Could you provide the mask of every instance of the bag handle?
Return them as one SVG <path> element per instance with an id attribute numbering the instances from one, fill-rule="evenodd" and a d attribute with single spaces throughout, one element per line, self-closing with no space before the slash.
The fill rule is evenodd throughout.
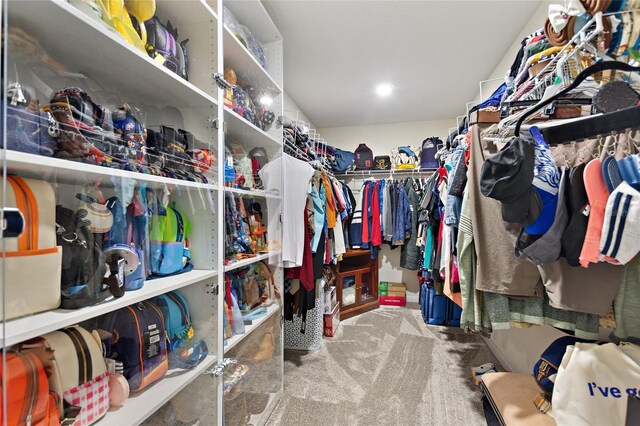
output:
<path id="1" fill-rule="evenodd" d="M 38 250 L 39 228 L 39 221 L 38 204 L 36 199 L 28 184 L 21 178 L 15 175 L 8 175 L 7 179 L 13 189 L 18 209 L 21 211 L 26 218 L 27 225 L 26 230 L 18 239 L 18 243 L 19 251 Z"/>
<path id="2" fill-rule="evenodd" d="M 521 125 L 530 116 L 555 100 L 562 97 L 572 90 L 579 86 L 586 78 L 596 73 L 607 70 L 616 70 L 626 72 L 640 72 L 640 67 L 635 67 L 623 62 L 615 61 L 602 61 L 594 64 L 582 71 L 575 79 L 572 84 L 555 95 L 534 105 L 524 112 L 517 122 L 515 128 L 514 135 L 519 138 Z"/>

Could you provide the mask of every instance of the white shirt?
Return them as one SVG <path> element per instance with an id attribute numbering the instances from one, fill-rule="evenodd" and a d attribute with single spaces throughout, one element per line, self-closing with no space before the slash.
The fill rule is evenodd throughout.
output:
<path id="1" fill-rule="evenodd" d="M 282 208 L 277 210 L 275 215 L 269 210 L 269 227 L 273 220 L 278 220 L 280 209 L 282 212 L 282 223 L 283 227 L 282 238 L 282 260 L 284 267 L 296 267 L 302 265 L 304 246 L 304 233 L 306 232 L 304 220 L 304 211 L 306 204 L 307 195 L 310 191 L 310 182 L 315 170 L 307 163 L 283 153 L 281 167 L 269 167 L 271 163 L 266 164 L 259 173 L 267 191 L 272 188 L 272 183 L 278 181 L 283 187 L 283 200 L 279 204 Z M 284 180 L 281 179 L 282 170 L 284 170 Z"/>

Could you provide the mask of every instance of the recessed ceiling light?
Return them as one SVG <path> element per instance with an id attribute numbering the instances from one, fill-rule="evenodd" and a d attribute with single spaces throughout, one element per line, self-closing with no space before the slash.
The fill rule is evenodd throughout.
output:
<path id="1" fill-rule="evenodd" d="M 267 95 L 263 95 L 259 100 L 260 103 L 266 106 L 268 106 L 272 104 L 273 103 L 273 99 L 269 96 Z"/>
<path id="2" fill-rule="evenodd" d="M 383 84 L 379 84 L 376 88 L 376 92 L 378 96 L 383 97 L 389 96 L 392 92 L 393 90 L 393 86 L 387 83 L 381 83 Z"/>

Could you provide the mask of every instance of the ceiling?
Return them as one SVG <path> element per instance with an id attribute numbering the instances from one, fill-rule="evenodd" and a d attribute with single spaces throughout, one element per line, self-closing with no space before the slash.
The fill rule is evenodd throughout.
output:
<path id="1" fill-rule="evenodd" d="M 465 105 L 478 93 L 478 82 L 487 78 L 503 57 L 539 4 L 539 0 L 497 1 L 358 1 L 262 0 L 284 38 L 284 79 L 286 92 L 318 128 L 427 120 L 455 117 L 464 111 Z M 394 85 L 394 93 L 385 99 L 375 95 L 375 86 L 383 81 Z"/>

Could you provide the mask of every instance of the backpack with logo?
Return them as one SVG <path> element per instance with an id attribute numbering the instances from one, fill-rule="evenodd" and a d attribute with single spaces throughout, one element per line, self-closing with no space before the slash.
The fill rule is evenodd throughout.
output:
<path id="1" fill-rule="evenodd" d="M 143 389 L 152 383 L 162 378 L 168 370 L 168 351 L 164 316 L 160 308 L 150 301 L 144 301 L 137 304 L 123 308 L 108 314 L 104 317 L 100 328 L 109 335 L 103 341 L 106 357 L 123 363 L 123 376 L 127 379 L 131 391 L 135 392 Z"/>
<path id="2" fill-rule="evenodd" d="M 83 328 L 77 325 L 52 332 L 24 343 L 20 345 L 21 351 L 35 353 L 48 353 L 51 366 L 51 375 L 49 379 L 49 388 L 57 393 L 65 408 L 61 418 L 76 418 L 74 425 L 83 426 L 91 425 L 101 419 L 107 412 L 110 406 L 109 397 L 109 374 L 103 355 L 99 337 Z"/>
<path id="3" fill-rule="evenodd" d="M 356 169 L 355 168 L 355 153 L 339 149 L 336 149 L 335 157 L 335 163 L 334 172 L 338 173 L 342 173 Z"/>
<path id="4" fill-rule="evenodd" d="M 163 314 L 165 322 L 165 327 L 169 344 L 169 349 L 168 364 L 171 369 L 175 368 L 190 369 L 194 368 L 207 357 L 208 351 L 206 344 L 203 340 L 195 341 L 195 331 L 192 324 L 188 303 L 182 294 L 177 291 L 173 291 L 156 297 L 153 301 Z"/>
<path id="5" fill-rule="evenodd" d="M 371 149 L 366 146 L 366 144 L 359 144 L 355 151 L 355 162 L 356 170 L 369 170 L 373 168 L 373 154 Z"/>
<path id="6" fill-rule="evenodd" d="M 438 161 L 435 157 L 436 153 L 438 149 L 438 145 L 442 145 L 442 141 L 436 137 L 432 137 L 425 139 L 422 143 L 422 148 L 420 154 L 420 169 L 436 169 L 439 165 Z"/>
<path id="7" fill-rule="evenodd" d="M 376 156 L 374 159 L 374 170 L 390 170 L 391 168 L 391 160 L 390 156 Z"/>
<path id="8" fill-rule="evenodd" d="M 417 153 L 419 152 L 419 147 L 404 146 L 392 149 L 392 162 L 395 169 L 400 170 L 414 169 L 419 166 L 419 161 Z"/>
<path id="9" fill-rule="evenodd" d="M 6 400 L 6 412 L 4 412 L 5 404 L 0 404 L 0 418 L 4 419 L 6 414 L 7 425 L 56 426 L 60 425 L 61 411 L 61 400 L 56 392 L 50 391 L 47 373 L 42 358 L 34 352 L 28 351 L 21 352 L 7 351 L 4 362 L 0 364 L 0 390 L 11 397 Z"/>
<path id="10" fill-rule="evenodd" d="M 151 212 L 149 220 L 149 269 L 152 274 L 158 276 L 166 276 L 189 271 L 193 268 L 189 261 L 191 257 L 187 239 L 191 229 L 189 220 L 179 211 L 175 207 L 175 201 L 171 207 L 165 207 L 152 195 L 152 200 L 149 207 Z"/>

